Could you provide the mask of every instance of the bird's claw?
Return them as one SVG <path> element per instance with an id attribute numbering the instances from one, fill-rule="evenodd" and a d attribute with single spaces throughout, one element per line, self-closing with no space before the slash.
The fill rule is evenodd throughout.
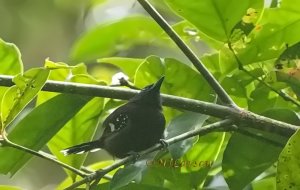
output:
<path id="1" fill-rule="evenodd" d="M 159 141 L 162 146 L 162 150 L 164 150 L 168 148 L 169 144 L 165 139 L 160 139 Z"/>
<path id="2" fill-rule="evenodd" d="M 133 163 L 135 163 L 141 156 L 138 152 L 130 151 L 128 154 L 128 155 L 133 157 Z"/>

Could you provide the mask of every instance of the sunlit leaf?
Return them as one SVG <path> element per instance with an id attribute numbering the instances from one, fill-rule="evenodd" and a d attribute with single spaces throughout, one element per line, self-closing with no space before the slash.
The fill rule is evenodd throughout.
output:
<path id="1" fill-rule="evenodd" d="M 23 64 L 21 59 L 21 55 L 18 48 L 13 44 L 11 43 L 7 43 L 0 39 L 0 74 L 14 75 L 19 73 L 23 72 Z"/>
<path id="2" fill-rule="evenodd" d="M 279 190 L 291 189 L 292 190 L 298 190 L 300 187 L 300 150 L 299 146 L 300 140 L 300 130 L 298 130 L 289 140 L 280 155 L 278 159 L 277 173 L 276 180 L 276 189 Z"/>
<path id="3" fill-rule="evenodd" d="M 35 68 L 29 70 L 22 74 L 17 75 L 13 79 L 13 81 L 16 85 L 9 88 L 6 92 L 2 100 L 1 106 L 1 110 L 2 126 L 5 127 L 16 117 L 19 113 L 37 94 L 41 89 L 45 83 L 48 77 L 50 70 L 43 68 Z"/>
<path id="4" fill-rule="evenodd" d="M 75 95 L 66 94 L 62 94 L 55 97 L 44 103 L 40 105 L 34 109 L 19 122 L 8 134 L 8 139 L 13 142 L 20 145 L 37 151 L 41 149 L 73 116 L 91 99 L 90 97 Z M 25 163 L 29 161 L 29 160 L 33 155 L 13 148 L 5 147 L 1 147 L 0 150 L 1 159 L 0 160 L 0 173 L 5 174 L 9 174 L 14 175 L 17 171 L 23 167 Z"/>
<path id="5" fill-rule="evenodd" d="M 80 169 L 83 163 L 86 158 L 87 154 L 75 155 L 64 156 L 60 151 L 65 148 L 78 144 L 85 142 L 91 141 L 93 137 L 99 121 L 100 114 L 102 113 L 103 105 L 103 98 L 94 98 L 89 102 L 69 121 L 64 126 L 47 144 L 51 152 L 61 161 L 76 168 Z M 74 180 L 76 175 L 68 170 L 66 170 L 67 174 Z"/>
<path id="6" fill-rule="evenodd" d="M 247 9 L 252 8 L 258 11 L 263 8 L 263 1 L 259 0 L 244 0 L 246 1 L 232 0 L 223 1 L 217 0 L 204 0 L 200 1 L 188 0 L 183 1 L 181 0 L 165 0 L 175 12 L 193 24 L 201 31 L 207 35 L 213 38 L 223 42 L 227 42 L 233 28 L 242 18 L 247 12 Z"/>

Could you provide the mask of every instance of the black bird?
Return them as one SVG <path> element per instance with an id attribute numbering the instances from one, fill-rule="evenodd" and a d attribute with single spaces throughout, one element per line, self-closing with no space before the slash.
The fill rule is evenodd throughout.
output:
<path id="1" fill-rule="evenodd" d="M 104 149 L 114 157 L 122 158 L 128 156 L 130 153 L 142 151 L 150 147 L 159 142 L 162 137 L 163 139 L 163 134 L 165 127 L 165 118 L 162 112 L 162 109 L 160 93 L 160 88 L 165 76 L 162 76 L 156 83 L 149 85 L 144 88 L 135 96 L 126 103 L 118 108 L 106 118 L 103 124 L 105 128 L 101 137 L 97 140 L 81 144 L 60 151 L 66 155 L 83 153 L 89 151 L 94 151 L 100 149 Z"/>

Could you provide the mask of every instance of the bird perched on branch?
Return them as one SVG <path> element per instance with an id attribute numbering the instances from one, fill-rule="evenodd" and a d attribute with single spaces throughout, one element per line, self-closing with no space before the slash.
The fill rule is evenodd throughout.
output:
<path id="1" fill-rule="evenodd" d="M 148 148 L 159 142 L 162 137 L 163 139 L 163 134 L 165 127 L 165 119 L 162 110 L 160 91 L 161 84 L 163 83 L 164 77 L 162 77 L 155 83 L 147 86 L 125 104 L 118 108 L 107 117 L 103 123 L 104 131 L 101 137 L 97 140 L 81 144 L 61 150 L 65 155 L 83 153 L 89 151 L 94 151 L 100 149 L 104 149 L 115 157 L 122 158 L 127 156 L 133 152 L 138 152 Z"/>

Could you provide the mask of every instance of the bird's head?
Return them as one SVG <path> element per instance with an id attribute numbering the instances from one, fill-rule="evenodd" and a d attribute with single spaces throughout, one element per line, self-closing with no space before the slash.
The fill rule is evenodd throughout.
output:
<path id="1" fill-rule="evenodd" d="M 161 101 L 160 92 L 160 88 L 164 80 L 164 76 L 162 76 L 158 81 L 152 84 L 148 85 L 141 90 L 138 94 L 131 99 L 129 100 L 132 102 L 149 106 L 155 106 L 161 107 Z"/>

